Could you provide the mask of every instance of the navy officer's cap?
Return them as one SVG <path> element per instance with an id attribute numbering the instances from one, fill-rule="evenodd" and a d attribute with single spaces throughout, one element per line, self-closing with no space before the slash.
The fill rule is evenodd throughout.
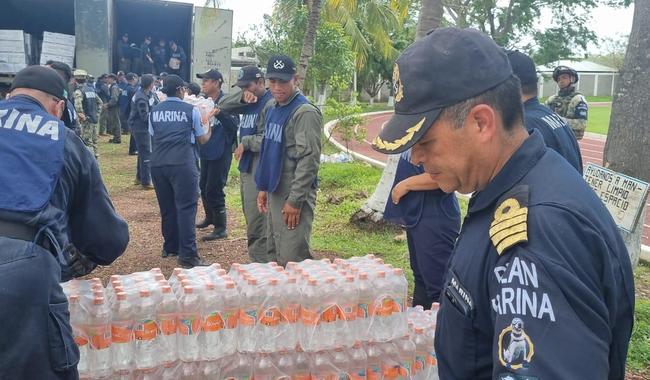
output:
<path id="1" fill-rule="evenodd" d="M 373 142 L 373 148 L 381 153 L 396 154 L 405 151 L 414 145 L 427 131 L 436 120 L 444 108 L 477 96 L 499 85 L 512 76 L 512 70 L 505 52 L 488 36 L 474 29 L 438 28 L 409 46 L 396 61 L 393 72 L 393 80 L 395 92 L 395 113 Z"/>
<path id="2" fill-rule="evenodd" d="M 289 56 L 285 55 L 274 55 L 268 60 L 267 66 L 266 77 L 269 79 L 278 79 L 284 81 L 290 81 L 294 76 L 297 72 L 295 63 Z"/>

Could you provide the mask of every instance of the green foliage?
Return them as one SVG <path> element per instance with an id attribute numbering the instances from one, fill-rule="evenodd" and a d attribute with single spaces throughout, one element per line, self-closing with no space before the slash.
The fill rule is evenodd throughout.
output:
<path id="1" fill-rule="evenodd" d="M 602 52 L 600 55 L 589 56 L 589 60 L 604 65 L 622 70 L 627 47 L 629 36 L 625 35 L 619 35 L 615 37 L 607 37 L 599 41 L 599 47 Z"/>
<path id="2" fill-rule="evenodd" d="M 334 87 L 341 86 L 340 82 L 345 81 L 349 84 L 354 68 L 354 58 L 351 48 L 351 41 L 339 24 L 327 22 L 321 22 L 317 31 L 315 53 L 311 58 L 305 83 L 316 83 L 322 87 L 329 85 Z M 276 15 L 270 16 L 265 16 L 263 23 L 250 29 L 247 33 L 237 37 L 236 44 L 250 46 L 263 64 L 273 55 L 280 53 L 289 55 L 297 62 L 301 51 L 304 33 L 307 23 L 308 10 L 306 6 L 301 6 L 294 11 L 291 18 Z"/>
<path id="3" fill-rule="evenodd" d="M 325 112 L 326 119 L 339 119 L 336 125 L 331 132 L 338 135 L 345 143 L 347 153 L 349 153 L 349 144 L 353 141 L 362 142 L 366 136 L 366 129 L 363 124 L 364 120 L 359 114 L 363 111 L 359 105 L 353 105 L 346 103 L 341 103 L 331 97 L 327 101 Z"/>
<path id="4" fill-rule="evenodd" d="M 650 301 L 646 300 L 637 300 L 635 308 L 635 316 L 634 327 L 629 349 L 627 366 L 631 371 L 650 373 Z"/>
<path id="5" fill-rule="evenodd" d="M 585 50 L 587 43 L 596 41 L 595 34 L 590 30 L 591 10 L 601 4 L 609 4 L 608 0 L 514 0 L 507 2 L 499 2 L 495 0 L 481 0 L 468 2 L 464 0 L 446 0 L 445 5 L 445 10 L 452 24 L 461 27 L 475 27 L 491 36 L 501 46 L 520 49 L 534 55 L 538 64 L 544 64 L 560 58 L 569 58 Z M 552 25 L 541 32 L 536 28 L 543 11 L 551 11 L 553 16 Z M 520 41 L 527 41 L 532 34 L 534 42 L 524 45 Z"/>

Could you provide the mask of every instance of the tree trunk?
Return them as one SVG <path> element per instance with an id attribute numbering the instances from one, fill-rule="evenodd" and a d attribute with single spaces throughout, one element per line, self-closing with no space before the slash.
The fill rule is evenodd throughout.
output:
<path id="1" fill-rule="evenodd" d="M 417 28 L 416 31 L 416 40 L 425 36 L 430 30 L 438 28 L 443 16 L 443 6 L 441 0 L 421 0 L 421 5 Z"/>
<path id="2" fill-rule="evenodd" d="M 633 23 L 623 67 L 620 74 L 617 89 L 614 95 L 608 135 L 604 153 L 604 165 L 612 170 L 646 181 L 650 181 L 650 125 L 648 121 L 650 117 L 650 66 L 649 61 L 650 53 L 650 0 L 636 0 L 634 6 L 634 14 Z M 638 262 L 641 234 L 639 230 L 634 239 L 625 238 L 633 263 Z M 637 230 L 643 229 L 643 219 L 637 226 Z"/>
<path id="3" fill-rule="evenodd" d="M 310 6 L 308 18 L 308 22 L 297 70 L 297 85 L 302 89 L 302 85 L 306 76 L 309 61 L 314 53 L 316 35 L 320 19 L 320 12 L 322 5 L 322 0 L 310 0 Z"/>
<path id="4" fill-rule="evenodd" d="M 373 194 L 351 218 L 352 222 L 365 221 L 377 222 L 382 221 L 387 199 L 390 193 L 396 170 L 399 159 L 399 155 L 391 155 L 388 159 L 387 164 L 383 171 L 382 176 Z M 435 29 L 439 26 L 442 19 L 443 9 L 441 0 L 421 0 L 421 5 L 420 12 L 416 34 L 416 40 L 421 38 L 427 34 L 430 30 Z"/>

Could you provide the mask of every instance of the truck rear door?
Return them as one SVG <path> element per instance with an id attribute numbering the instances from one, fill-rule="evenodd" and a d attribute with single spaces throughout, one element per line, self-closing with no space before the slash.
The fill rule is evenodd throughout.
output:
<path id="1" fill-rule="evenodd" d="M 232 42 L 233 14 L 232 10 L 226 10 L 214 8 L 202 7 L 195 7 L 193 29 L 192 68 L 191 77 L 193 81 L 196 77 L 195 74 L 204 72 L 214 68 L 218 69 L 222 74 L 224 78 L 224 89 L 229 88 L 230 84 L 231 52 Z"/>

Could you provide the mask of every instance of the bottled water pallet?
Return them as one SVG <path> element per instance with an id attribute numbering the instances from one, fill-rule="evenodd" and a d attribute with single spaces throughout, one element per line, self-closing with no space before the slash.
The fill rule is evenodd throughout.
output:
<path id="1" fill-rule="evenodd" d="M 72 328 L 82 356 L 78 368 L 82 379 L 201 379 L 238 378 L 274 379 L 278 377 L 335 379 L 342 376 L 357 379 L 431 379 L 437 375 L 433 346 L 435 314 L 418 308 L 406 309 L 407 283 L 403 273 L 371 255 L 343 260 L 307 260 L 300 263 L 289 263 L 285 269 L 275 264 L 233 264 L 228 273 L 217 264 L 186 270 L 177 268 L 167 280 L 158 268 L 128 275 L 113 275 L 105 288 L 99 279 L 71 281 L 63 285 L 69 300 Z"/>

